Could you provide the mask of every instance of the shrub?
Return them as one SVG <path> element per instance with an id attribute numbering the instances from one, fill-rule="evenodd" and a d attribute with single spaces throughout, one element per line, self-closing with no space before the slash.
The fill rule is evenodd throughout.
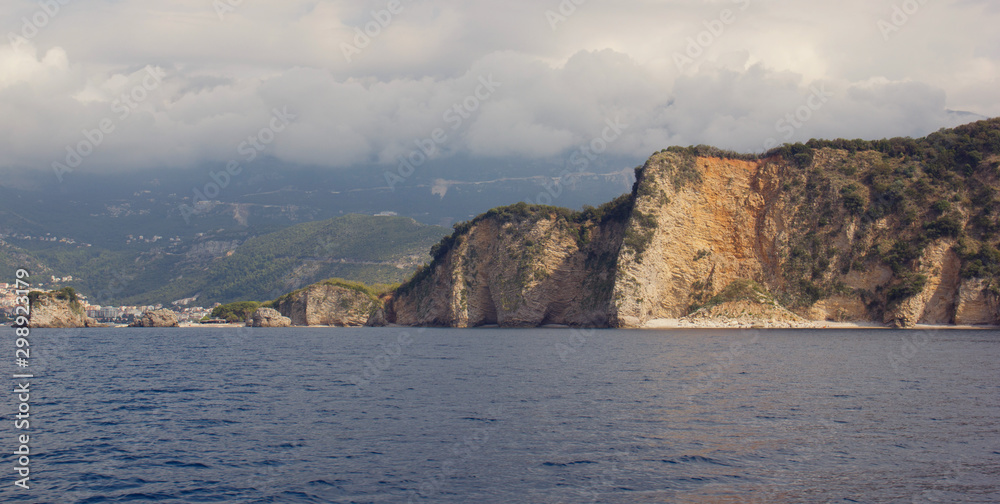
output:
<path id="1" fill-rule="evenodd" d="M 596 207 L 585 205 L 582 212 L 577 215 L 576 222 L 582 222 L 590 221 L 602 224 L 611 221 L 623 221 L 627 219 L 631 213 L 633 202 L 630 194 L 624 194 L 611 201 Z"/>
<path id="2" fill-rule="evenodd" d="M 30 291 L 28 294 L 29 304 L 29 308 L 33 308 L 38 305 L 38 301 L 41 297 L 45 295 L 45 293 L 41 291 Z"/>
<path id="3" fill-rule="evenodd" d="M 899 302 L 911 298 L 923 291 L 927 281 L 927 277 L 922 274 L 915 274 L 904 277 L 900 283 L 890 289 L 887 294 L 887 300 L 890 304 Z"/>
<path id="4" fill-rule="evenodd" d="M 983 244 L 975 254 L 969 257 L 961 273 L 964 278 L 992 278 L 1000 276 L 1000 252 L 994 247 L 988 244 Z"/>
<path id="5" fill-rule="evenodd" d="M 412 277 L 397 288 L 395 292 L 398 295 L 403 295 L 409 293 L 433 274 L 434 269 L 432 265 L 422 264 L 417 270 Z"/>
<path id="6" fill-rule="evenodd" d="M 211 311 L 211 316 L 215 318 L 221 318 L 226 320 L 231 323 L 244 321 L 250 318 L 253 314 L 262 304 L 258 302 L 248 301 L 242 301 L 218 306 Z"/>
<path id="7" fill-rule="evenodd" d="M 951 210 L 952 205 L 949 201 L 945 200 L 940 200 L 935 203 L 931 207 L 936 213 L 940 215 L 945 213 Z"/>
<path id="8" fill-rule="evenodd" d="M 71 287 L 64 287 L 62 290 L 53 291 L 54 297 L 57 299 L 67 301 L 74 303 L 78 301 L 78 298 L 75 289 Z"/>
<path id="9" fill-rule="evenodd" d="M 915 260 L 921 256 L 922 250 L 908 241 L 901 240 L 896 242 L 883 258 L 893 271 L 897 275 L 901 274 Z"/>
<path id="10" fill-rule="evenodd" d="M 627 230 L 623 242 L 626 247 L 634 250 L 637 257 L 642 255 L 651 243 L 654 236 L 657 223 L 655 216 L 636 211 L 633 215 L 632 223 Z"/>
<path id="11" fill-rule="evenodd" d="M 943 237 L 958 237 L 963 227 L 956 216 L 952 215 L 947 215 L 929 223 L 925 224 L 924 228 L 926 232 L 926 236 L 931 239 Z"/>
<path id="12" fill-rule="evenodd" d="M 861 187 L 855 183 L 851 183 L 841 189 L 841 195 L 843 199 L 843 207 L 852 215 L 860 215 L 865 207 L 865 200 L 861 193 Z"/>

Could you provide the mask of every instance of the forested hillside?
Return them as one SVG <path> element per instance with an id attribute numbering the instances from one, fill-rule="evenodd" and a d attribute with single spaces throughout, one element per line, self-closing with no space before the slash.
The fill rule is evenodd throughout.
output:
<path id="1" fill-rule="evenodd" d="M 369 283 L 392 283 L 404 281 L 422 264 L 429 260 L 428 251 L 446 232 L 445 228 L 420 224 L 409 218 L 348 215 L 324 221 L 305 223 L 257 236 L 247 229 L 221 230 L 201 234 L 191 242 L 175 243 L 164 240 L 137 248 L 106 249 L 102 247 L 67 246 L 63 243 L 32 243 L 32 249 L 28 250 L 8 244 L 0 244 L 0 264 L 8 264 L 8 269 L 28 267 L 38 281 L 49 283 L 49 274 L 72 275 L 74 280 L 65 283 L 88 297 L 92 303 L 106 305 L 167 303 L 197 296 L 196 305 L 208 306 L 215 302 L 228 302 L 240 300 L 269 300 L 287 292 L 329 277 L 337 277 Z M 60 287 L 63 282 L 45 286 Z"/>

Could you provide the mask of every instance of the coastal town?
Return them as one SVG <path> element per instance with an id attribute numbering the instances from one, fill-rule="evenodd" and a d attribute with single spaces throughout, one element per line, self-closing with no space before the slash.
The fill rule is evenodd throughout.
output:
<path id="1" fill-rule="evenodd" d="M 218 303 L 211 307 L 207 308 L 199 306 L 185 306 L 194 300 L 188 299 L 177 301 L 170 306 L 165 306 L 161 304 L 142 306 L 127 305 L 123 306 L 115 306 L 92 304 L 86 295 L 77 293 L 77 298 L 85 311 L 87 316 L 103 324 L 116 325 L 127 325 L 132 323 L 146 312 L 167 308 L 175 312 L 179 323 L 186 324 L 195 324 L 209 318 L 212 310 Z M 7 322 L 14 319 L 15 307 L 19 304 L 16 284 L 0 283 L 0 322 Z M 32 286 L 32 290 L 45 291 L 63 287 L 74 280 L 72 276 L 61 277 L 51 276 L 48 283 L 37 282 Z"/>

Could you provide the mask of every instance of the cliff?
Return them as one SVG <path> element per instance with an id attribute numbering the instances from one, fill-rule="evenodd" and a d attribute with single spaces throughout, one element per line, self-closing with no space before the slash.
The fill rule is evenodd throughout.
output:
<path id="1" fill-rule="evenodd" d="M 72 288 L 67 288 L 59 291 L 54 291 L 46 293 L 35 291 L 29 294 L 30 311 L 29 324 L 30 328 L 67 328 L 104 327 L 93 319 L 87 317 Z"/>
<path id="2" fill-rule="evenodd" d="M 298 326 L 322 326 L 357 327 L 367 325 L 370 319 L 381 320 L 382 303 L 371 289 L 361 284 L 337 279 L 330 279 L 309 286 L 285 295 L 270 303 L 283 316 L 289 318 L 292 324 Z"/>
<path id="3" fill-rule="evenodd" d="M 458 226 L 456 233 L 432 249 L 433 263 L 395 292 L 386 314 L 387 321 L 395 324 L 464 327 L 495 325 L 507 327 L 531 327 L 549 324 L 586 326 L 606 324 L 615 277 L 615 266 L 628 214 L 629 198 L 622 198 L 600 208 L 578 213 L 554 207 L 521 204 L 491 211 L 467 224 Z"/>
<path id="4" fill-rule="evenodd" d="M 637 170 L 632 194 L 601 207 L 583 212 L 522 204 L 493 210 L 463 225 L 432 250 L 434 261 L 395 293 L 385 312 L 388 324 L 470 327 L 495 324 L 510 327 L 562 324 L 582 326 L 641 327 L 657 319 L 675 319 L 694 313 L 731 285 L 752 281 L 774 299 L 774 309 L 755 312 L 760 319 L 800 317 L 804 320 L 874 322 L 906 327 L 916 324 L 1000 324 L 1000 118 L 939 132 L 922 139 L 811 141 L 807 144 L 787 145 L 760 156 L 727 153 L 708 147 L 672 148 L 656 154 Z"/>

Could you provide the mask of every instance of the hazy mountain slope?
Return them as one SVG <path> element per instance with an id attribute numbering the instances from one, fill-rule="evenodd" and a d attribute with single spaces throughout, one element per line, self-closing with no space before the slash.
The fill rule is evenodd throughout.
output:
<path id="1" fill-rule="evenodd" d="M 211 270 L 229 252 L 250 239 L 297 225 L 356 213 L 370 215 L 390 210 L 425 223 L 449 225 L 508 201 L 554 197 L 558 204 L 569 206 L 598 203 L 619 194 L 632 184 L 631 161 L 604 155 L 580 174 L 577 169 L 557 187 L 553 182 L 567 166 L 564 159 L 535 163 L 504 160 L 478 161 L 460 158 L 427 163 L 410 177 L 388 188 L 384 174 L 393 167 L 373 166 L 357 170 L 318 170 L 290 166 L 263 159 L 231 180 L 211 201 L 198 205 L 199 212 L 186 218 L 181 209 L 191 205 L 195 192 L 204 193 L 218 167 L 195 170 L 162 170 L 105 175 L 79 170 L 59 183 L 51 172 L 5 174 L 0 191 L 0 260 L 6 262 L 9 270 L 28 266 L 37 278 L 73 276 L 69 285 L 100 304 L 167 303 L 204 291 L 224 299 L 241 299 L 240 290 L 269 299 L 299 285 L 301 278 L 322 278 L 328 275 L 375 282 L 404 279 L 392 258 L 355 258 L 351 252 L 336 252 L 349 262 L 339 263 L 282 253 L 252 278 L 237 269 L 255 266 L 250 262 L 228 272 Z M 266 279 L 264 288 L 254 287 L 254 278 Z M 244 276 L 242 283 L 233 283 L 229 276 Z M 304 246 L 312 250 L 321 245 L 314 241 Z M 62 288 L 60 282 L 44 287 Z"/>
<path id="2" fill-rule="evenodd" d="M 289 291 L 328 278 L 335 277 L 370 283 L 390 283 L 404 280 L 429 259 L 426 251 L 447 232 L 445 228 L 424 225 L 407 218 L 350 215 L 325 221 L 300 224 L 277 232 L 251 238 L 237 247 L 225 250 L 233 245 L 217 242 L 223 254 L 205 262 L 188 256 L 172 264 L 173 271 L 184 270 L 186 261 L 195 261 L 197 268 L 188 268 L 190 273 L 140 295 L 135 300 L 154 297 L 173 297 L 177 299 L 199 295 L 197 304 L 243 300 L 269 300 Z"/>
<path id="3" fill-rule="evenodd" d="M 8 271 L 27 266 L 33 274 L 34 282 L 45 282 L 47 288 L 65 285 L 74 287 L 94 304 L 146 304 L 165 303 L 198 296 L 197 305 L 248 299 L 267 300 L 322 279 L 336 277 L 371 283 L 393 283 L 405 280 L 422 264 L 428 261 L 427 250 L 447 232 L 446 228 L 424 225 L 407 218 L 350 215 L 323 221 L 300 224 L 259 236 L 253 236 L 250 230 L 220 231 L 202 234 L 187 242 L 160 240 L 155 243 L 138 243 L 115 250 L 62 243 L 33 241 L 30 250 L 6 244 L 0 245 L 0 264 L 8 264 Z M 52 284 L 48 277 L 54 274 L 62 277 L 73 275 L 73 281 Z"/>

